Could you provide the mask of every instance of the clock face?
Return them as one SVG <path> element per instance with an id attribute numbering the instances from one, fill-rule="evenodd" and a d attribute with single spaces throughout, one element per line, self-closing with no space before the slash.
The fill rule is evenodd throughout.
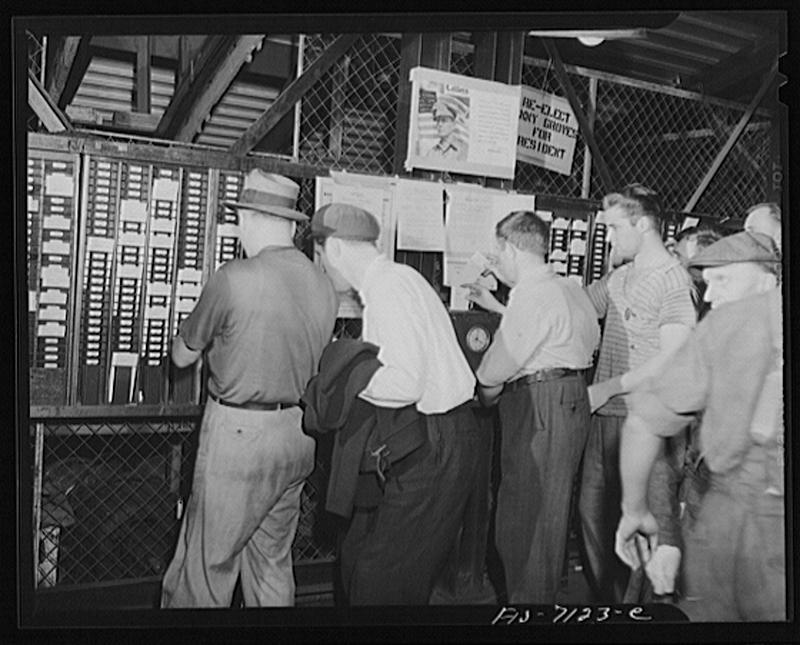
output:
<path id="1" fill-rule="evenodd" d="M 474 325 L 466 332 L 466 344 L 470 351 L 477 352 L 484 352 L 490 343 L 490 335 L 488 331 L 485 327 L 478 325 Z"/>

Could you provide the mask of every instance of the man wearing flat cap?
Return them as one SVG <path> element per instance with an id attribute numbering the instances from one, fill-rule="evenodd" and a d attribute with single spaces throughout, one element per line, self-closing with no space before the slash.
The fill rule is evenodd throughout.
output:
<path id="1" fill-rule="evenodd" d="M 442 158 L 463 161 L 467 160 L 468 145 L 464 138 L 464 128 L 468 109 L 464 102 L 454 96 L 446 95 L 441 95 L 433 105 L 433 116 L 436 126 L 439 139 L 435 145 L 428 151 L 428 156 L 437 156 Z"/>
<path id="2" fill-rule="evenodd" d="M 378 408 L 396 410 L 415 408 L 426 439 L 424 446 L 393 463 L 381 477 L 381 497 L 374 503 L 356 507 L 340 549 L 342 584 L 350 605 L 392 604 L 427 605 L 437 577 L 457 540 L 478 457 L 479 429 L 471 406 L 476 380 L 459 345 L 450 317 L 436 292 L 421 274 L 380 254 L 375 244 L 380 230 L 375 216 L 356 206 L 334 203 L 318 208 L 312 219 L 312 230 L 323 265 L 339 291 L 355 287 L 363 303 L 362 340 L 378 348 L 377 359 L 380 365 L 357 396 Z M 380 459 L 380 449 L 374 450 L 373 457 Z"/>
<path id="3" fill-rule="evenodd" d="M 300 187 L 288 178 L 254 169 L 245 178 L 239 202 L 225 202 L 237 211 L 239 234 L 246 256 L 223 264 L 208 280 L 193 311 L 182 324 L 172 346 L 172 361 L 179 367 L 187 367 L 203 356 L 209 370 L 208 395 L 201 427 L 192 488 L 173 559 L 164 576 L 161 607 L 229 607 L 238 577 L 246 606 L 293 606 L 295 587 L 292 567 L 291 548 L 298 522 L 301 490 L 314 465 L 315 441 L 302 432 L 299 399 L 333 333 L 338 301 L 330 279 L 292 244 L 296 225 L 309 217 L 294 209 Z"/>
<path id="4" fill-rule="evenodd" d="M 658 543 L 658 525 L 648 507 L 646 494 L 649 472 L 660 448 L 660 438 L 676 435 L 697 412 L 703 412 L 699 435 L 701 454 L 711 474 L 711 486 L 704 496 L 696 519 L 684 537 L 684 594 L 678 605 L 694 621 L 777 621 L 786 620 L 784 520 L 784 437 L 782 383 L 782 308 L 777 276 L 780 258 L 772 239 L 765 235 L 746 231 L 723 238 L 703 250 L 690 261 L 690 265 L 701 269 L 707 287 L 704 297 L 712 308 L 661 374 L 636 388 L 628 398 L 629 414 L 623 427 L 620 457 L 623 492 L 622 513 L 616 540 L 616 553 L 633 568 L 640 565 L 637 546 L 645 559 Z"/>

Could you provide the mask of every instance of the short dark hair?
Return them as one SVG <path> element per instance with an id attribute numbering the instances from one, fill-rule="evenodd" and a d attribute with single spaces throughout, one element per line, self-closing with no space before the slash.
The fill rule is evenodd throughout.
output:
<path id="1" fill-rule="evenodd" d="M 508 241 L 521 250 L 545 256 L 548 250 L 549 230 L 548 226 L 538 215 L 530 211 L 512 211 L 496 224 L 495 233 L 497 238 Z"/>
<path id="2" fill-rule="evenodd" d="M 675 236 L 675 242 L 677 243 L 684 239 L 694 239 L 695 243 L 700 250 L 709 246 L 722 238 L 723 234 L 715 228 L 707 225 L 693 227 L 689 227 L 678 232 Z"/>
<path id="3" fill-rule="evenodd" d="M 655 229 L 659 229 L 663 218 L 663 208 L 661 199 L 655 191 L 639 183 L 633 183 L 625 186 L 619 190 L 605 195 L 603 199 L 603 210 L 608 209 L 617 205 L 621 207 L 634 224 L 640 217 L 649 217 Z"/>

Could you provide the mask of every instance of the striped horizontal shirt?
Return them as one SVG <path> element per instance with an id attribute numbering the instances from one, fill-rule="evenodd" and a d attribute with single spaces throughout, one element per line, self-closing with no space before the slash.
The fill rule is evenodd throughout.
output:
<path id="1" fill-rule="evenodd" d="M 669 324 L 679 324 L 694 328 L 696 321 L 696 314 L 692 299 L 692 282 L 690 276 L 677 259 L 672 258 L 659 265 L 638 270 L 632 262 L 623 265 L 587 287 L 587 293 L 600 318 L 606 318 L 594 380 L 595 383 L 618 376 L 641 365 L 657 354 L 660 348 L 659 327 Z M 598 415 L 625 416 L 627 411 L 623 396 L 614 396 L 597 411 Z"/>

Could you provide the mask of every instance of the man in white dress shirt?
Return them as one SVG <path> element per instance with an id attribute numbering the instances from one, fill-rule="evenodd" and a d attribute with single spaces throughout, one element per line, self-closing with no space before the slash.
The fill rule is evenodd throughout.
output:
<path id="1" fill-rule="evenodd" d="M 580 285 L 556 274 L 545 260 L 549 233 L 547 223 L 530 211 L 511 212 L 496 225 L 496 250 L 492 272 L 511 289 L 499 328 L 476 373 L 485 402 L 492 403 L 498 396 L 502 438 L 501 459 L 502 478 L 498 494 L 495 540 L 504 566 L 508 598 L 511 603 L 553 604 L 558 591 L 566 548 L 570 502 L 576 475 L 588 434 L 590 414 L 585 374 L 601 336 L 594 308 Z M 483 305 L 488 296 L 480 297 L 478 288 L 471 285 L 471 298 Z"/>
<path id="2" fill-rule="evenodd" d="M 428 443 L 390 467 L 378 506 L 356 508 L 341 548 L 343 584 L 351 604 L 427 604 L 435 581 L 457 539 L 470 488 L 469 481 L 477 466 L 479 429 L 471 407 L 476 380 L 458 343 L 450 317 L 435 291 L 418 271 L 382 256 L 375 245 L 380 232 L 378 220 L 365 210 L 354 206 L 335 203 L 319 208 L 312 218 L 312 231 L 324 267 L 339 292 L 354 287 L 363 303 L 362 339 L 379 347 L 378 360 L 382 363 L 359 397 L 376 406 L 395 409 L 414 405 L 427 429 Z"/>

